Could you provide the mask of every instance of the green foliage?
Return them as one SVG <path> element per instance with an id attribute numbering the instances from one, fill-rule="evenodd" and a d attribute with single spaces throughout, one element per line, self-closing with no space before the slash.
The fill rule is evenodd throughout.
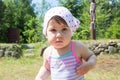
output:
<path id="1" fill-rule="evenodd" d="M 24 36 L 26 38 L 24 39 L 27 43 L 34 43 L 34 42 L 39 42 L 39 41 L 42 41 L 42 37 L 43 35 L 41 35 L 42 34 L 42 27 L 41 26 L 39 26 L 40 24 L 39 24 L 39 21 L 34 18 L 33 18 L 27 21 L 26 23 L 26 26 L 24 26 L 24 29 L 26 31 L 22 32 Z M 33 27 L 30 26 L 33 26 Z M 34 27 L 34 28 L 33 27 Z M 22 42 L 22 41 L 21 42 Z"/>
<path id="2" fill-rule="evenodd" d="M 105 0 L 100 1 L 102 0 L 97 0 L 97 8 L 96 12 L 97 16 L 96 20 L 97 26 L 97 34 L 98 38 L 101 38 L 114 39 L 112 38 L 117 39 L 115 38 L 120 39 L 118 37 L 112 36 L 117 34 L 118 34 L 118 33 L 120 29 L 119 27 L 118 29 L 118 25 L 120 24 L 116 23 L 116 19 L 120 17 L 120 15 L 117 14 L 120 13 L 120 6 L 119 5 L 120 1 L 118 0 L 109 0 L 103 1 Z M 113 28 L 114 25 L 114 30 Z"/>
<path id="3" fill-rule="evenodd" d="M 73 39 L 77 39 L 78 40 L 82 39 L 86 40 L 90 39 L 90 32 L 89 27 L 84 27 L 86 26 L 81 25 L 81 27 L 77 29 L 75 33 L 74 34 Z"/>
<path id="4" fill-rule="evenodd" d="M 67 7 L 72 13 L 75 17 L 80 18 L 82 14 L 83 10 L 82 10 L 84 5 L 81 3 L 84 1 L 80 0 L 60 0 L 61 5 Z"/>
<path id="5" fill-rule="evenodd" d="M 3 23 L 1 28 L 3 32 L 4 30 L 3 34 L 7 34 L 7 30 L 10 28 L 19 28 L 21 32 L 20 33 L 20 42 L 24 43 L 31 42 L 31 41 L 27 39 L 31 39 L 31 36 L 32 38 L 34 34 L 32 34 L 34 30 L 35 31 L 37 32 L 36 29 L 37 23 L 38 25 L 38 20 L 34 19 L 36 18 L 36 13 L 35 15 L 34 10 L 32 6 L 31 5 L 31 1 L 33 0 L 4 0 L 4 7 L 5 5 L 4 15 L 2 19 L 0 19 L 4 24 Z M 7 39 L 7 35 L 5 35 L 2 40 L 6 42 L 5 40 Z M 39 40 L 37 40 L 34 39 L 34 43 L 36 41 L 38 41 L 40 40 L 37 38 L 35 38 L 38 39 Z M 28 34 L 29 31 L 29 36 Z M 26 36 L 25 34 L 26 32 Z"/>
<path id="6" fill-rule="evenodd" d="M 5 34 L 6 32 L 6 27 L 3 26 L 4 23 L 3 20 L 4 15 L 5 7 L 3 0 L 0 0 L 0 33 L 1 37 L 0 38 L 0 42 L 2 42 L 6 41 L 6 37 L 7 38 Z"/>
<path id="7" fill-rule="evenodd" d="M 119 18 L 115 18 L 112 23 L 111 25 L 112 26 L 108 28 L 106 33 L 104 34 L 106 34 L 106 38 L 112 37 L 110 38 L 115 39 L 120 39 L 120 19 Z"/>

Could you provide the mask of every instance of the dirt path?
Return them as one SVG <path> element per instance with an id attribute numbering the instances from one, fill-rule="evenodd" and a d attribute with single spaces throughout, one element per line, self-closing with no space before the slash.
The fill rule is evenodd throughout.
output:
<path id="1" fill-rule="evenodd" d="M 109 69 L 110 67 L 110 69 L 114 67 L 118 67 L 116 66 L 120 65 L 120 55 L 119 55 L 115 54 L 117 55 L 102 55 L 98 56 L 97 67 L 105 69 Z"/>

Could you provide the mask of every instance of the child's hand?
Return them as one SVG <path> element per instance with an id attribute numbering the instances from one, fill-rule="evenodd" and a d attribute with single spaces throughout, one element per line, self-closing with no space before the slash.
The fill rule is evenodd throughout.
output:
<path id="1" fill-rule="evenodd" d="M 86 74 L 89 70 L 89 64 L 88 66 L 87 62 L 86 62 L 82 64 L 77 68 L 77 72 L 79 75 L 83 75 Z"/>

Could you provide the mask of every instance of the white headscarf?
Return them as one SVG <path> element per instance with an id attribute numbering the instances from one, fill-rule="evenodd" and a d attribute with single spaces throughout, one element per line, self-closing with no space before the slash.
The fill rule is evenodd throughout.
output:
<path id="1" fill-rule="evenodd" d="M 64 19 L 69 27 L 70 27 L 71 31 L 72 32 L 76 31 L 76 30 L 79 26 L 80 25 L 80 21 L 73 16 L 72 14 L 67 8 L 63 7 L 53 7 L 55 8 L 51 8 L 50 11 L 49 9 L 45 15 L 44 20 L 43 33 L 45 36 L 46 34 L 47 26 L 49 21 L 52 17 L 56 15 L 59 16 Z"/>

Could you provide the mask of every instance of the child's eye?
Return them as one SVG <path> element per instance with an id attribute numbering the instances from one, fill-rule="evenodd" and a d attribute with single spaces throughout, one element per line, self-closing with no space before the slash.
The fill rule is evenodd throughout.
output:
<path id="1" fill-rule="evenodd" d="M 50 31 L 55 32 L 56 30 L 55 29 L 51 29 Z"/>
<path id="2" fill-rule="evenodd" d="M 67 29 L 68 28 L 63 28 L 62 31 L 66 31 Z"/>

